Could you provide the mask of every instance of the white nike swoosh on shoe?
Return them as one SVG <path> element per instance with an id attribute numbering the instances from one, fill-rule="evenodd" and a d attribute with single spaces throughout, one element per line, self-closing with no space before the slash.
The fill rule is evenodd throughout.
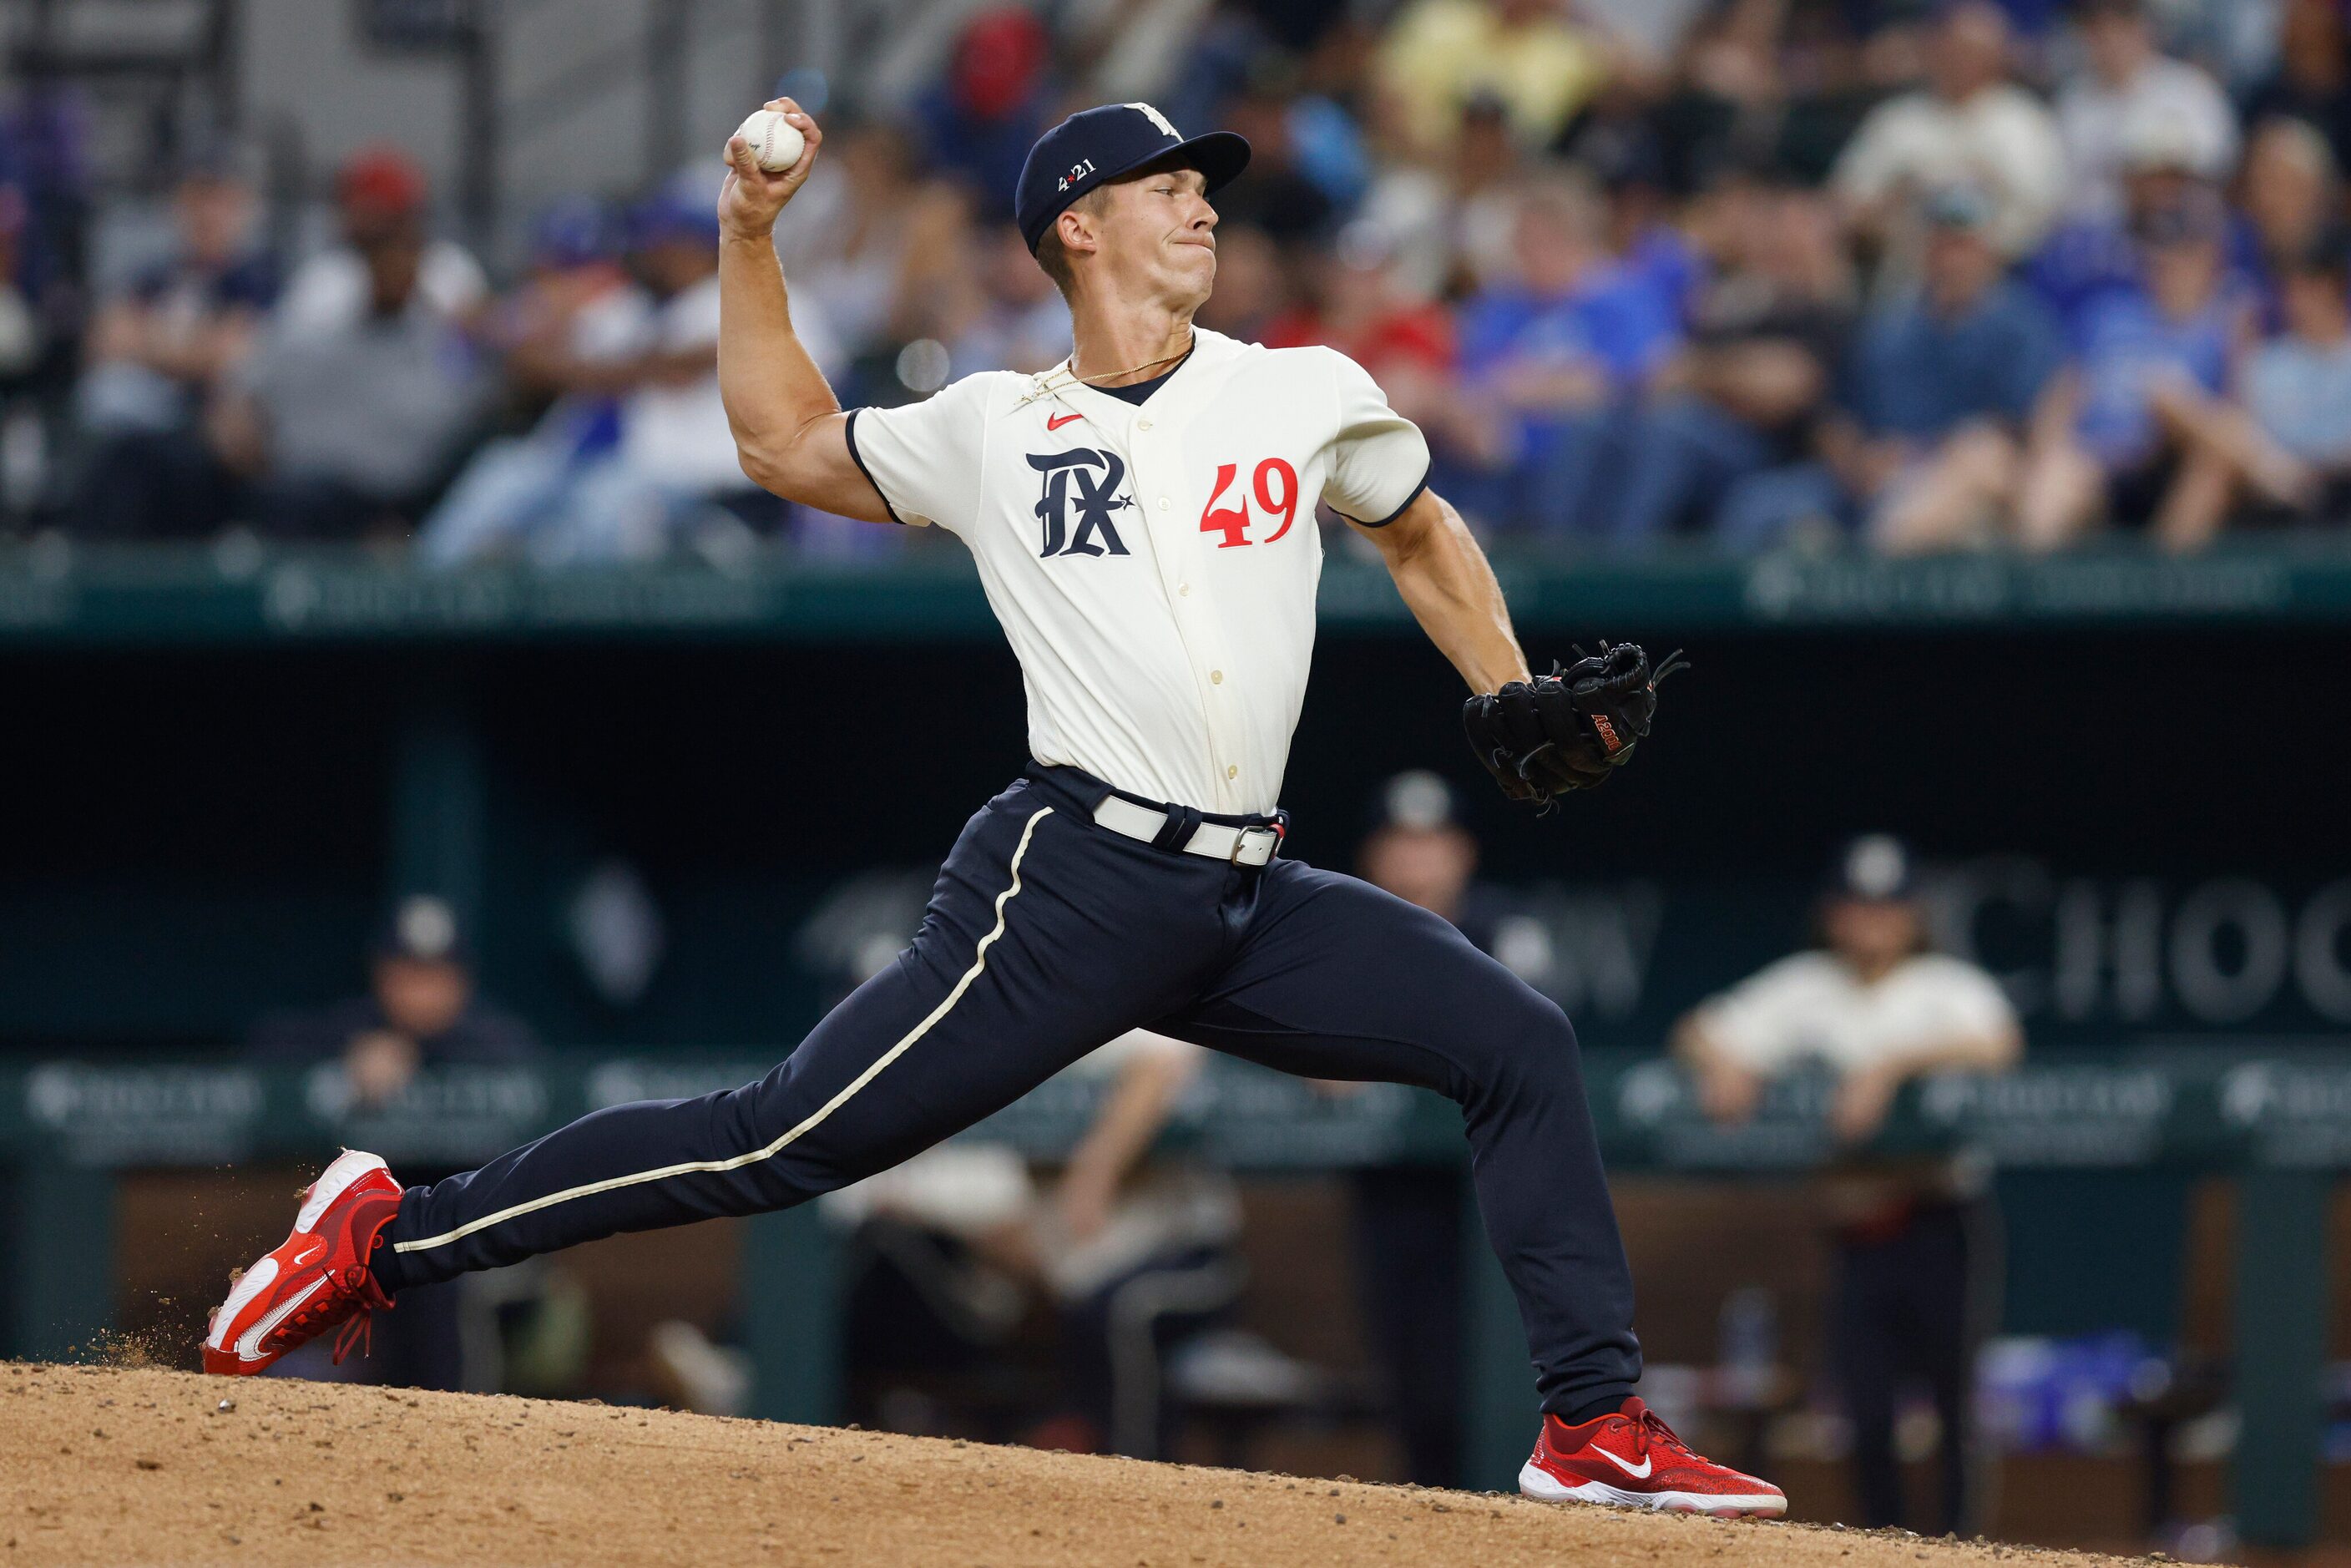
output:
<path id="1" fill-rule="evenodd" d="M 287 1318 L 328 1282 L 326 1276 L 321 1275 L 309 1285 L 276 1307 L 237 1340 L 235 1349 L 241 1360 L 257 1360 L 262 1354 L 262 1341 Z"/>
<path id="2" fill-rule="evenodd" d="M 289 1260 L 289 1267 L 301 1267 L 316 1260 L 325 1249 L 323 1241 L 315 1245 L 313 1249 Z"/>
<path id="3" fill-rule="evenodd" d="M 1654 1466 L 1653 1457 L 1646 1456 L 1637 1468 L 1605 1448 L 1595 1446 L 1593 1451 L 1618 1467 L 1634 1479 L 1647 1479 L 1652 1473 Z"/>

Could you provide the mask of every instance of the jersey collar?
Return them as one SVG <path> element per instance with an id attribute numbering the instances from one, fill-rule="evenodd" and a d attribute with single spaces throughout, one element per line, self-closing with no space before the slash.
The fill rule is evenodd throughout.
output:
<path id="1" fill-rule="evenodd" d="M 1194 326 L 1192 348 L 1142 403 L 1131 402 L 1104 390 L 1076 381 L 1071 371 L 1071 360 L 1065 360 L 1051 371 L 1032 379 L 1024 402 L 1059 401 L 1071 409 L 1094 417 L 1135 413 L 1163 403 L 1174 392 L 1187 385 L 1203 362 L 1216 362 L 1228 357 L 1242 346 L 1224 335 Z"/>

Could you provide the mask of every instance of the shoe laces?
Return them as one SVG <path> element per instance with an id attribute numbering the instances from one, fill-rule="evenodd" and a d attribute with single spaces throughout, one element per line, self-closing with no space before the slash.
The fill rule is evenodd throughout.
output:
<path id="1" fill-rule="evenodd" d="M 1685 1458 L 1698 1464 L 1708 1463 L 1704 1456 L 1697 1454 L 1655 1411 L 1645 1408 L 1637 1422 L 1627 1419 L 1633 1429 L 1633 1445 L 1636 1457 L 1646 1458 L 1653 1444 L 1666 1451 L 1668 1457 Z"/>
<path id="2" fill-rule="evenodd" d="M 340 1366 L 356 1343 L 364 1356 L 371 1352 L 371 1322 L 374 1310 L 389 1310 L 392 1303 L 363 1264 L 353 1264 L 329 1276 L 330 1289 L 315 1296 L 288 1317 L 285 1326 L 305 1339 L 340 1322 L 342 1326 L 333 1343 L 332 1363 Z"/>

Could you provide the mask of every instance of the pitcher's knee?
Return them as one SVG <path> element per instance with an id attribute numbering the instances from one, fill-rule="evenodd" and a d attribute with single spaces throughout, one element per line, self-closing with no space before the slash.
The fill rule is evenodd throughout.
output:
<path id="1" fill-rule="evenodd" d="M 1523 986 L 1522 994 L 1489 1009 L 1480 1009 L 1473 1021 L 1475 1038 L 1463 1063 L 1469 1091 L 1462 1099 L 1541 1100 L 1561 1095 L 1582 1096 L 1580 1051 L 1573 1026 L 1557 1004 Z"/>

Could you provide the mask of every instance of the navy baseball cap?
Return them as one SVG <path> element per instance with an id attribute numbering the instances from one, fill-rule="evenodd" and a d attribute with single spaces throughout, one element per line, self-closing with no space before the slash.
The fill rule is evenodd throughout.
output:
<path id="1" fill-rule="evenodd" d="M 1211 194 L 1244 170 L 1251 154 L 1248 140 L 1235 133 L 1218 131 L 1186 140 L 1158 110 L 1142 102 L 1102 106 L 1073 114 L 1040 137 L 1026 158 L 1016 193 L 1016 217 L 1024 240 L 1032 254 L 1054 219 L 1073 202 L 1103 184 L 1171 155 L 1201 172 Z"/>

